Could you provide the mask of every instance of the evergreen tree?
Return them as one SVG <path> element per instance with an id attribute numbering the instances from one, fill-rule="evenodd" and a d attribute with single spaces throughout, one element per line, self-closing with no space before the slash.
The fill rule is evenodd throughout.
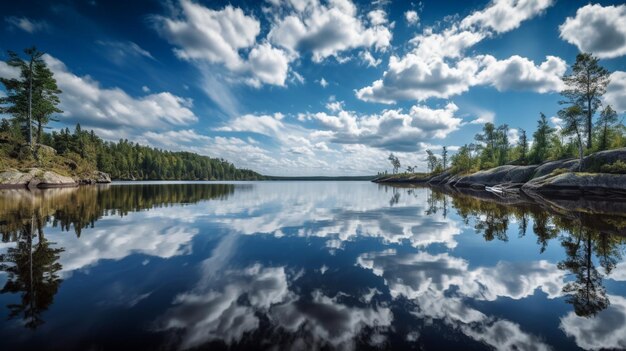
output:
<path id="1" fill-rule="evenodd" d="M 601 104 L 601 96 L 606 92 L 606 88 L 610 80 L 610 72 L 598 64 L 598 58 L 588 53 L 581 53 L 577 55 L 576 60 L 572 67 L 572 73 L 563 77 L 563 81 L 567 88 L 560 93 L 567 99 L 561 103 L 572 105 L 576 103 L 583 112 L 586 118 L 586 122 L 584 126 L 587 136 L 587 148 L 592 149 L 592 139 L 593 117 L 598 108 Z"/>
<path id="2" fill-rule="evenodd" d="M 600 117 L 597 122 L 597 129 L 599 133 L 599 141 L 598 150 L 606 150 L 609 146 L 609 135 L 612 127 L 618 120 L 617 114 L 609 104 L 600 112 Z"/>
<path id="3" fill-rule="evenodd" d="M 550 137 L 555 130 L 549 126 L 546 116 L 542 113 L 540 113 L 540 118 L 538 121 L 538 125 L 537 130 L 533 133 L 533 137 L 534 141 L 532 149 L 532 161 L 535 163 L 540 163 L 546 160 L 549 152 L 550 146 Z"/>
<path id="4" fill-rule="evenodd" d="M 5 106 L 0 108 L 0 112 L 12 115 L 15 122 L 21 126 L 27 142 L 32 146 L 34 141 L 33 134 L 33 126 L 36 130 L 36 141 L 40 143 L 43 133 L 43 129 L 50 120 L 51 114 L 63 112 L 56 107 L 60 102 L 58 95 L 61 93 L 51 72 L 43 59 L 43 53 L 33 47 L 24 50 L 27 60 L 22 59 L 16 52 L 8 51 L 9 60 L 5 63 L 21 72 L 19 78 L 0 78 L 0 81 L 4 86 L 8 96 L 0 98 L 0 104 Z"/>
<path id="5" fill-rule="evenodd" d="M 520 129 L 520 136 L 518 142 L 519 159 L 524 163 L 526 163 L 527 156 L 528 150 L 528 142 L 526 132 L 524 129 Z"/>
<path id="6" fill-rule="evenodd" d="M 579 152 L 579 172 L 582 168 L 584 153 L 584 136 L 585 114 L 579 105 L 573 105 L 559 111 L 558 113 L 559 117 L 565 121 L 565 125 L 562 131 L 563 135 L 573 135 L 576 139 Z"/>

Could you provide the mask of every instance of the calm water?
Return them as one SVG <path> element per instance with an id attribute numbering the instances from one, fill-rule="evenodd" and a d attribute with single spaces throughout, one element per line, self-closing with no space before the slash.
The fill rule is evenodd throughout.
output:
<path id="1" fill-rule="evenodd" d="M 488 196 L 485 201 L 465 195 L 450 195 L 424 188 L 396 188 L 364 182 L 252 182 L 248 183 L 130 184 L 39 191 L 0 191 L 1 266 L 0 279 L 0 350 L 240 349 L 370 349 L 481 350 L 486 349 L 555 350 L 626 348 L 626 231 L 625 204 L 560 201 L 544 206 L 509 200 L 508 207 Z M 578 213 L 562 209 L 576 207 L 586 210 Z"/>

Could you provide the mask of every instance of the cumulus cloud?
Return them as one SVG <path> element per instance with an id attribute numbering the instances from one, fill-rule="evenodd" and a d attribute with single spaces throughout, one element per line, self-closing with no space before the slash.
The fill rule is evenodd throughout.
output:
<path id="1" fill-rule="evenodd" d="M 610 104 L 616 112 L 626 112 L 626 72 L 620 71 L 616 71 L 611 74 L 610 78 L 610 82 L 607 88 L 607 90 L 603 98 L 606 104 Z"/>
<path id="2" fill-rule="evenodd" d="M 564 87 L 561 78 L 567 69 L 567 64 L 563 59 L 553 56 L 547 56 L 545 61 L 539 65 L 535 65 L 533 61 L 516 55 L 504 60 L 498 60 L 488 55 L 483 57 L 483 65 L 486 67 L 478 74 L 477 78 L 480 83 L 493 85 L 498 91 L 515 90 L 527 90 L 542 93 L 557 91 L 561 91 Z"/>
<path id="3" fill-rule="evenodd" d="M 575 17 L 568 17 L 564 23 L 559 26 L 560 34 L 561 38 L 570 43 L 577 46 L 581 52 L 590 52 L 601 58 L 612 58 L 621 56 L 626 54 L 626 16 L 626 5 L 608 6 L 602 6 L 598 4 L 588 4 L 578 9 L 576 13 Z"/>
<path id="4" fill-rule="evenodd" d="M 451 22 L 447 28 L 437 32 L 431 27 L 424 29 L 423 33 L 410 40 L 414 48 L 404 56 L 390 56 L 388 67 L 381 79 L 374 81 L 371 85 L 357 90 L 356 95 L 360 100 L 390 104 L 402 100 L 416 100 L 421 101 L 431 98 L 448 98 L 468 91 L 470 87 L 478 85 L 491 85 L 500 90 L 529 90 L 541 93 L 556 91 L 562 87 L 560 76 L 565 70 L 565 62 L 559 58 L 550 56 L 538 66 L 528 59 L 516 55 L 501 61 L 489 55 L 479 55 L 471 57 L 464 57 L 464 52 L 486 38 L 515 29 L 524 21 L 541 13 L 552 4 L 552 1 L 516 1 L 502 0 L 491 2 L 485 9 L 477 11 L 461 20 Z"/>
<path id="5" fill-rule="evenodd" d="M 191 110 L 192 104 L 191 100 L 174 95 L 168 92 L 155 93 L 136 98 L 129 95 L 120 88 L 103 88 L 99 82 L 88 76 L 78 76 L 69 71 L 63 62 L 49 55 L 45 55 L 44 59 L 54 74 L 58 84 L 63 93 L 60 107 L 64 111 L 62 120 L 70 122 L 78 121 L 87 126 L 117 129 L 122 128 L 148 127 L 153 128 L 164 128 L 168 126 L 184 126 L 195 122 L 199 120 Z"/>
<path id="6" fill-rule="evenodd" d="M 244 82 L 257 87 L 263 84 L 283 86 L 288 74 L 290 58 L 286 52 L 273 46 L 267 42 L 256 42 L 262 26 L 259 20 L 252 16 L 248 15 L 240 8 L 229 5 L 220 10 L 213 10 L 188 0 L 180 0 L 180 14 L 171 18 L 163 16 L 154 16 L 154 23 L 157 30 L 163 37 L 177 47 L 173 50 L 179 58 L 193 62 L 202 61 L 222 65 L 228 69 L 230 73 Z"/>
<path id="7" fill-rule="evenodd" d="M 49 26 L 46 21 L 39 21 L 27 18 L 28 17 L 15 17 L 14 16 L 5 18 L 5 21 L 11 26 L 22 30 L 31 34 L 35 33 L 35 32 L 47 30 Z"/>
<path id="8" fill-rule="evenodd" d="M 469 59 L 462 60 L 452 67 L 440 59 L 425 61 L 416 54 L 409 54 L 401 59 L 393 55 L 389 60 L 388 70 L 384 73 L 383 78 L 374 82 L 371 86 L 360 89 L 356 94 L 360 100 L 390 104 L 394 103 L 398 100 L 425 100 L 432 97 L 445 98 L 465 92 L 475 81 L 475 76 L 479 68 L 476 61 Z"/>
<path id="9" fill-rule="evenodd" d="M 271 142 L 267 143 L 267 154 L 278 161 L 271 163 L 279 165 L 272 172 L 284 171 L 290 173 L 289 169 L 297 166 L 301 172 L 335 172 L 346 167 L 345 172 L 364 173 L 371 172 L 371 167 L 378 168 L 383 164 L 387 164 L 386 158 L 389 151 L 400 152 L 400 156 L 411 165 L 422 165 L 424 160 L 412 153 L 422 151 L 431 146 L 432 139 L 442 139 L 461 127 L 463 120 L 456 115 L 458 108 L 455 104 L 451 103 L 439 108 L 433 108 L 423 105 L 416 105 L 406 110 L 401 109 L 385 110 L 379 113 L 363 115 L 345 109 L 344 103 L 333 100 L 326 104 L 326 111 L 301 113 L 295 116 L 285 116 L 279 113 L 271 115 L 265 114 L 248 114 L 233 118 L 214 130 L 221 132 L 254 133 L 271 138 Z M 261 169 L 268 169 L 262 161 L 256 162 Z"/>
<path id="10" fill-rule="evenodd" d="M 313 60 L 318 63 L 329 57 L 340 59 L 342 54 L 347 51 L 360 48 L 373 48 L 379 51 L 385 51 L 390 45 L 392 35 L 390 31 L 385 25 L 387 21 L 385 12 L 381 10 L 375 10 L 368 13 L 369 21 L 371 25 L 367 26 L 358 16 L 356 6 L 349 0 L 342 1 L 330 1 L 325 4 L 316 1 L 292 2 L 283 5 L 283 10 L 289 14 L 284 17 L 276 20 L 268 36 L 272 43 L 283 48 L 292 54 L 297 56 L 301 52 L 311 53 Z"/>
<path id="11" fill-rule="evenodd" d="M 419 16 L 417 12 L 412 10 L 408 10 L 410 11 L 406 11 L 404 14 L 405 19 L 408 25 L 417 25 L 419 22 Z"/>

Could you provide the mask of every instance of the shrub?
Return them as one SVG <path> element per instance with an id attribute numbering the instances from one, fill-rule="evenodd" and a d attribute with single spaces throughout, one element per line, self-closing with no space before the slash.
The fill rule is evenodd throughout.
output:
<path id="1" fill-rule="evenodd" d="M 620 161 L 622 160 L 618 160 L 614 162 L 615 163 L 602 165 L 601 167 L 601 171 L 605 173 L 624 174 L 626 174 L 626 162 Z"/>

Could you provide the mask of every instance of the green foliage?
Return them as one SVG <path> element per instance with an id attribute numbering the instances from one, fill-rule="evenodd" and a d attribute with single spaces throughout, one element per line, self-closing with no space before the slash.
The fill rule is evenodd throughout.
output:
<path id="1" fill-rule="evenodd" d="M 483 132 L 475 135 L 475 140 L 479 143 L 481 152 L 479 165 L 480 169 L 490 168 L 506 164 L 509 160 L 510 147 L 508 137 L 509 128 L 508 125 L 504 124 L 497 127 L 491 123 L 486 123 L 483 128 Z"/>
<path id="2" fill-rule="evenodd" d="M 478 170 L 477 162 L 476 158 L 474 154 L 476 149 L 475 145 L 471 144 L 467 145 L 461 146 L 458 152 L 451 157 L 452 172 L 457 173 L 461 173 L 459 174 L 467 173 Z"/>
<path id="3" fill-rule="evenodd" d="M 116 142 L 106 142 L 91 132 L 83 131 L 78 124 L 74 132 L 71 136 L 67 129 L 61 133 L 52 133 L 52 143 L 60 154 L 73 155 L 69 157 L 80 167 L 80 161 L 89 163 L 92 167 L 110 174 L 113 179 L 162 180 L 240 180 L 261 179 L 260 175 L 252 171 L 239 169 L 230 163 L 222 159 L 217 159 L 188 152 L 176 152 L 166 151 L 123 140 Z"/>
<path id="4" fill-rule="evenodd" d="M 614 138 L 611 136 L 615 133 L 614 129 L 614 125 L 618 122 L 618 118 L 617 114 L 609 104 L 601 112 L 599 118 L 596 123 L 597 145 L 596 151 L 600 151 L 608 149 L 610 140 Z"/>
<path id="5" fill-rule="evenodd" d="M 566 168 L 558 168 L 554 170 L 550 173 L 551 176 L 555 176 L 566 173 L 570 172 L 570 170 Z"/>
<path id="6" fill-rule="evenodd" d="M 20 71 L 20 78 L 0 78 L 0 82 L 7 92 L 7 96 L 0 98 L 0 113 L 12 114 L 14 123 L 20 126 L 24 138 L 32 145 L 34 141 L 40 144 L 43 133 L 53 114 L 64 112 L 56 107 L 61 102 L 58 96 L 61 92 L 52 73 L 43 59 L 44 54 L 33 47 L 24 50 L 26 60 L 22 59 L 16 52 L 8 51 L 9 59 L 6 64 Z M 34 130 L 35 140 L 32 136 Z"/>
<path id="7" fill-rule="evenodd" d="M 567 88 L 560 93 L 566 100 L 561 102 L 570 105 L 575 105 L 579 107 L 584 117 L 584 129 L 587 135 L 587 148 L 592 150 L 592 139 L 593 117 L 595 113 L 601 104 L 601 97 L 606 91 L 610 78 L 610 72 L 598 64 L 598 58 L 588 53 L 581 53 L 577 55 L 575 63 L 572 66 L 572 73 L 563 77 L 563 81 Z"/>
<path id="8" fill-rule="evenodd" d="M 618 160 L 611 164 L 602 165 L 601 167 L 601 171 L 605 173 L 626 174 L 626 162 L 620 161 L 622 160 Z"/>
<path id="9" fill-rule="evenodd" d="M 540 118 L 538 122 L 537 130 L 533 133 L 533 137 L 534 141 L 530 156 L 531 163 L 540 163 L 548 159 L 549 154 L 551 145 L 551 137 L 554 132 L 553 128 L 549 126 L 548 121 L 546 117 L 543 113 L 540 113 Z"/>

